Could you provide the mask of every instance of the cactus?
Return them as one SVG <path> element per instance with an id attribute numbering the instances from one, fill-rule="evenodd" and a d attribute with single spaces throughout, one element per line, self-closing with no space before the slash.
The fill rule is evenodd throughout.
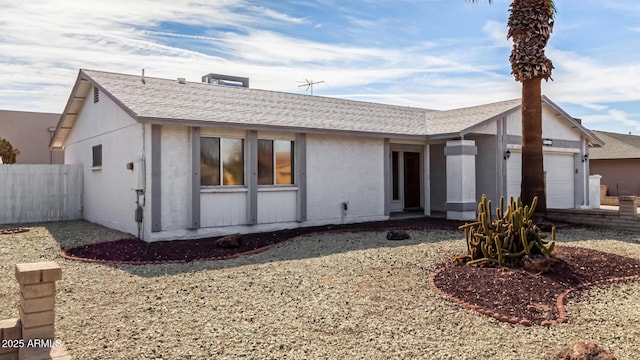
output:
<path id="1" fill-rule="evenodd" d="M 547 240 L 546 235 L 541 233 L 539 228 L 533 223 L 532 219 L 538 200 L 535 196 L 531 205 L 523 205 L 521 199 L 510 198 L 505 212 L 505 199 L 501 196 L 500 201 L 495 210 L 495 218 L 492 217 L 492 204 L 483 193 L 482 198 L 478 205 L 478 221 L 463 225 L 458 228 L 464 231 L 467 247 L 467 254 L 455 257 L 453 262 L 464 261 L 467 265 L 486 266 L 520 266 L 522 257 L 526 255 L 540 255 L 552 258 L 554 257 L 553 251 L 555 247 L 556 233 L 555 226 L 551 232 L 551 240 Z"/>

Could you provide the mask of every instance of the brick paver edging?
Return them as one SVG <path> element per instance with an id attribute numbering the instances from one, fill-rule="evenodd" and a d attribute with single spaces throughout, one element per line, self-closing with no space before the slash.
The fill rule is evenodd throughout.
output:
<path id="1" fill-rule="evenodd" d="M 502 322 L 508 322 L 512 324 L 518 324 L 526 326 L 536 325 L 529 320 L 524 318 L 512 317 L 489 310 L 467 302 L 452 295 L 438 288 L 435 282 L 435 277 L 447 267 L 441 267 L 432 273 L 429 279 L 429 285 L 433 291 L 443 297 L 448 299 L 457 304 L 470 310 L 474 310 L 480 313 L 494 318 Z M 577 286 L 570 288 L 561 293 L 556 300 L 556 305 L 559 314 L 558 318 L 551 320 L 544 320 L 538 325 L 543 326 L 548 326 L 559 323 L 565 323 L 567 320 L 567 313 L 564 304 L 566 297 L 573 291 L 581 290 L 592 286 L 596 286 L 609 283 L 635 280 L 640 279 L 640 275 L 634 275 L 625 277 L 617 277 L 594 282 L 577 284 Z"/>

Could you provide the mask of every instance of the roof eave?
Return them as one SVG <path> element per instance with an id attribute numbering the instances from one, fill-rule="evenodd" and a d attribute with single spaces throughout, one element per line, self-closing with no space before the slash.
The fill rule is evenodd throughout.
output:
<path id="1" fill-rule="evenodd" d="M 65 145 L 67 138 L 76 122 L 81 108 L 86 100 L 86 94 L 89 89 L 83 84 L 89 84 L 98 88 L 104 94 L 126 112 L 135 120 L 137 120 L 137 115 L 90 76 L 82 69 L 80 69 L 64 110 L 61 115 L 53 135 L 49 144 L 50 149 L 56 151 L 60 151 L 64 150 Z M 74 104 L 80 108 L 74 108 Z"/>
<path id="2" fill-rule="evenodd" d="M 428 136 L 421 134 L 407 134 L 351 130 L 331 129 L 275 125 L 268 125 L 241 123 L 222 122 L 207 120 L 183 119 L 138 116 L 137 121 L 147 124 L 180 126 L 210 128 L 212 127 L 245 130 L 268 131 L 276 131 L 317 134 L 337 135 L 350 136 L 400 139 L 425 141 Z"/>

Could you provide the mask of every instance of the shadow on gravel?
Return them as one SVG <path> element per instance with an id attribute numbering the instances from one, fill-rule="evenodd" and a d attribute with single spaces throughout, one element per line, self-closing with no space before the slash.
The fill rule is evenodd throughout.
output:
<path id="1" fill-rule="evenodd" d="M 452 239 L 451 232 L 458 233 L 457 227 L 464 222 L 447 220 L 436 218 L 420 217 L 414 218 L 355 224 L 333 225 L 299 228 L 266 233 L 244 234 L 242 247 L 235 249 L 221 249 L 214 245 L 215 238 L 192 240 L 181 240 L 147 243 L 127 235 L 86 222 L 75 222 L 74 224 L 54 223 L 44 225 L 67 255 L 83 258 L 88 262 L 119 268 L 135 275 L 149 277 L 174 274 L 211 269 L 218 269 L 241 266 L 328 256 L 334 254 L 375 248 L 408 246 L 434 240 L 428 240 L 419 238 L 397 241 L 386 240 L 386 231 L 395 229 L 423 231 L 442 231 L 443 240 Z M 338 243 L 331 241 L 306 242 L 303 246 L 296 247 L 296 237 L 321 233 L 336 234 L 351 232 L 366 234 L 354 240 L 346 239 Z M 294 242 L 291 247 L 276 249 L 269 248 L 290 241 Z M 86 237 L 86 241 L 78 242 L 77 236 Z M 76 237 L 75 241 L 67 241 L 71 237 Z M 99 232 L 104 237 L 99 241 Z M 117 238 L 118 234 L 127 238 Z"/>

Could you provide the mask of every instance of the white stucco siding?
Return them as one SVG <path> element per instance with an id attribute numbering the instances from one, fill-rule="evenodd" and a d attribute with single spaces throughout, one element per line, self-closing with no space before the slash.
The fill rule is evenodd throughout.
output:
<path id="1" fill-rule="evenodd" d="M 187 228 L 189 224 L 189 211 L 191 204 L 191 152 L 190 129 L 187 127 L 163 126 L 161 132 L 161 224 L 162 230 L 170 230 Z"/>
<path id="2" fill-rule="evenodd" d="M 476 129 L 474 129 L 473 133 L 478 134 L 480 134 L 495 135 L 497 131 L 497 125 L 495 121 L 492 121 L 485 125 Z"/>
<path id="3" fill-rule="evenodd" d="M 67 146 L 74 143 L 85 140 L 91 137 L 115 131 L 138 123 L 125 111 L 117 105 L 108 97 L 101 92 L 98 103 L 94 103 L 91 96 L 86 99 L 78 118 L 66 142 Z"/>
<path id="4" fill-rule="evenodd" d="M 580 140 L 581 138 L 579 133 L 574 129 L 573 129 L 568 121 L 555 113 L 551 108 L 544 104 L 543 103 L 542 114 L 542 137 L 545 138 L 567 140 Z M 507 134 L 509 135 L 522 136 L 522 118 L 520 110 L 510 114 L 507 118 Z"/>
<path id="5" fill-rule="evenodd" d="M 139 124 L 107 97 L 101 95 L 99 103 L 93 103 L 92 99 L 88 99 L 83 108 L 65 146 L 65 164 L 83 164 L 83 218 L 95 223 L 129 233 L 137 235 L 137 224 L 134 217 L 136 196 L 134 189 L 138 186 L 138 168 L 127 170 L 127 163 L 139 161 L 143 156 L 143 126 Z M 97 145 L 102 145 L 102 167 L 92 168 L 93 159 L 92 148 Z"/>
<path id="6" fill-rule="evenodd" d="M 342 221 L 342 202 L 349 203 L 344 221 L 349 222 L 373 220 L 384 218 L 384 163 L 383 159 L 384 143 L 382 139 L 371 139 L 355 137 L 335 137 L 315 135 L 309 135 L 307 139 L 307 182 L 308 222 L 338 223 Z"/>

